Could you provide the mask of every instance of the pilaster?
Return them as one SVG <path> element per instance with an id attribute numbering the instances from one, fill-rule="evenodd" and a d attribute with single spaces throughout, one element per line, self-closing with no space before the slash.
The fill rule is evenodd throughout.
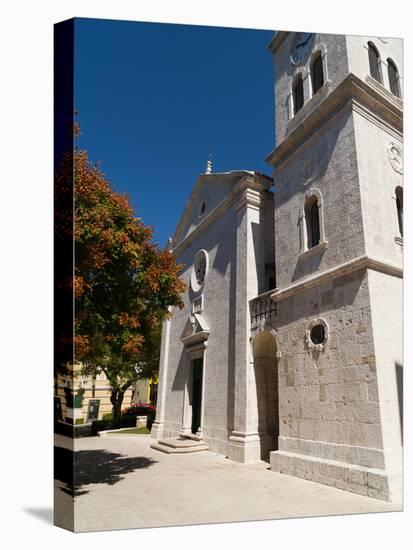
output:
<path id="1" fill-rule="evenodd" d="M 229 438 L 228 458 L 240 462 L 248 463 L 260 460 L 260 443 L 255 418 L 253 414 L 250 394 L 251 388 L 250 371 L 253 367 L 250 363 L 250 329 L 249 300 L 258 295 L 258 279 L 257 266 L 262 263 L 255 240 L 260 236 L 253 233 L 255 227 L 259 227 L 261 198 L 259 190 L 248 187 L 242 191 L 237 206 L 237 250 L 236 283 L 235 374 L 234 428 Z"/>
<path id="2" fill-rule="evenodd" d="M 156 413 L 156 417 L 151 430 L 151 436 L 156 439 L 162 438 L 163 432 L 165 413 L 165 408 L 167 388 L 168 365 L 171 322 L 171 319 L 165 319 L 163 325 L 161 345 L 158 390 Z"/>

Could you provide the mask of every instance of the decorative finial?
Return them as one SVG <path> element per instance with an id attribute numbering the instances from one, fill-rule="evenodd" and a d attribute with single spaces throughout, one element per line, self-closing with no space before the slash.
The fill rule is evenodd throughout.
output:
<path id="1" fill-rule="evenodd" d="M 207 163 L 206 168 L 206 174 L 211 174 L 212 172 L 212 146 L 210 143 L 209 147 L 209 151 Z"/>

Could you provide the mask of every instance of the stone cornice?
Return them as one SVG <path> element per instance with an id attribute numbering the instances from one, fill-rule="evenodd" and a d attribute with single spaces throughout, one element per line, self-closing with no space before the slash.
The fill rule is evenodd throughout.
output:
<path id="1" fill-rule="evenodd" d="M 270 42 L 267 47 L 267 49 L 273 53 L 277 50 L 283 40 L 286 38 L 290 31 L 277 31 Z"/>
<path id="2" fill-rule="evenodd" d="M 201 344 L 203 342 L 206 347 L 206 342 L 208 339 L 210 332 L 206 330 L 204 331 L 197 332 L 195 333 L 187 336 L 180 339 L 182 343 L 183 343 L 185 347 L 191 347 L 197 344 Z"/>
<path id="3" fill-rule="evenodd" d="M 373 86 L 350 73 L 342 82 L 325 97 L 324 101 L 318 105 L 303 119 L 301 124 L 291 132 L 265 160 L 274 167 L 278 167 L 299 147 L 316 132 L 320 130 L 320 126 L 348 104 L 352 107 L 356 105 L 368 112 L 377 119 L 386 124 L 401 136 L 403 131 L 403 117 L 402 102 L 396 98 L 391 97 L 376 86 Z"/>
<path id="4" fill-rule="evenodd" d="M 306 278 L 281 289 L 277 289 L 271 296 L 272 300 L 278 302 L 291 296 L 299 292 L 316 286 L 330 280 L 347 275 L 355 271 L 366 269 L 370 269 L 393 276 L 400 278 L 404 277 L 402 267 L 395 265 L 383 260 L 364 255 L 322 272 Z"/>
<path id="5" fill-rule="evenodd" d="M 261 202 L 261 195 L 259 191 L 252 189 L 246 188 L 241 194 L 238 200 L 235 205 L 236 212 L 237 211 L 241 210 L 246 207 L 251 207 L 255 209 L 259 209 Z"/>

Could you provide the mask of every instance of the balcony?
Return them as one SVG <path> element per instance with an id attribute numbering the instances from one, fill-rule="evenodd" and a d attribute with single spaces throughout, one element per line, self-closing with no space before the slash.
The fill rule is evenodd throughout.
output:
<path id="1" fill-rule="evenodd" d="M 277 311 L 277 306 L 275 302 L 271 299 L 271 294 L 273 294 L 276 289 L 273 289 L 265 293 L 264 293 L 249 301 L 251 325 L 253 326 L 258 324 L 262 321 L 268 319 L 276 317 Z"/>

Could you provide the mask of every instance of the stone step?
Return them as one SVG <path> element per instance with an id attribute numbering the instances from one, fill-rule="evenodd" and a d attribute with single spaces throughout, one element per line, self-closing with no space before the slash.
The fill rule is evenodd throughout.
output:
<path id="1" fill-rule="evenodd" d="M 170 447 L 177 448 L 194 447 L 198 447 L 204 445 L 202 441 L 185 438 L 177 437 L 179 438 L 168 438 L 162 439 L 158 441 L 159 443 Z"/>
<path id="2" fill-rule="evenodd" d="M 208 450 L 208 446 L 202 442 L 198 442 L 191 440 L 169 439 L 164 439 L 152 444 L 151 448 L 168 454 L 179 453 L 190 453 Z"/>
<path id="3" fill-rule="evenodd" d="M 196 434 L 184 432 L 180 432 L 179 434 L 178 432 L 178 438 L 181 439 L 190 439 L 196 441 L 200 441 L 202 440 L 201 436 Z"/>

